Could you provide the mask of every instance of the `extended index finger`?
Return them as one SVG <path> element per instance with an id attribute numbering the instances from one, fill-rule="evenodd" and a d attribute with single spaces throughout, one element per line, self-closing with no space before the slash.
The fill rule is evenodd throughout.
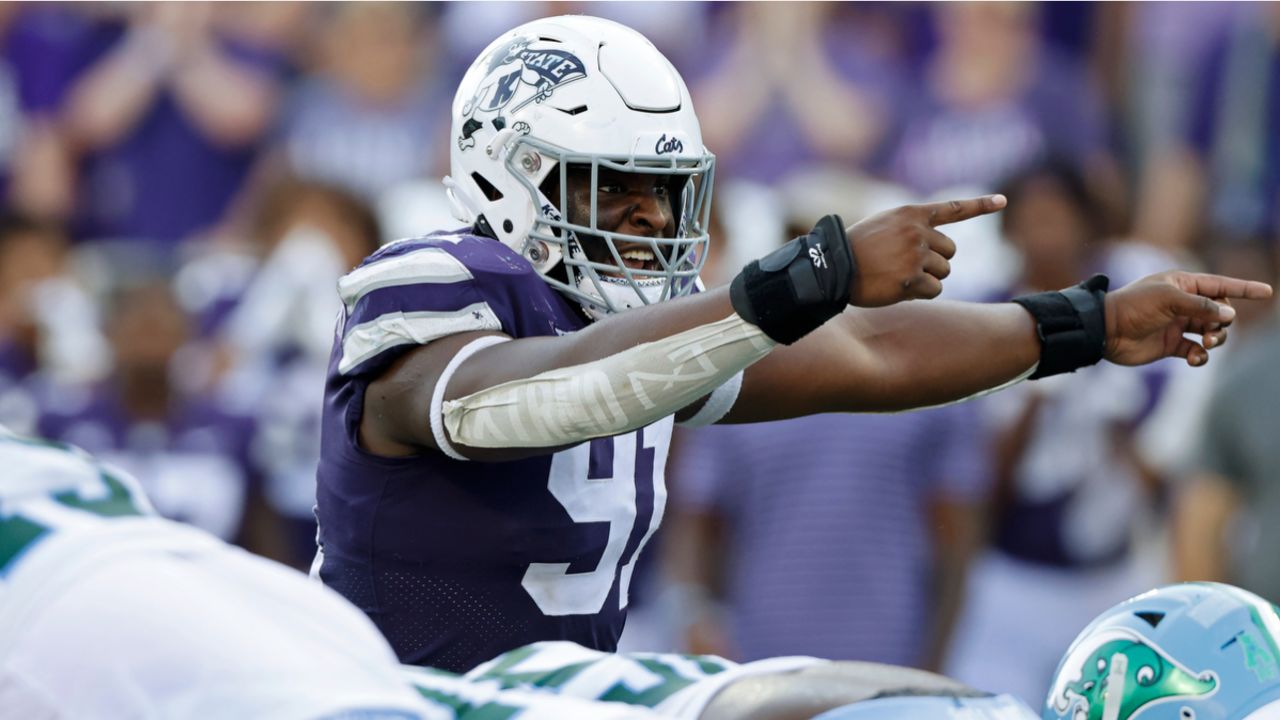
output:
<path id="1" fill-rule="evenodd" d="M 1199 273 L 1189 273 L 1185 275 L 1187 282 L 1184 289 L 1195 294 L 1212 298 L 1236 298 L 1258 300 L 1270 298 L 1272 294 L 1272 287 L 1266 283 L 1251 281 L 1225 276 Z"/>
<path id="2" fill-rule="evenodd" d="M 1005 196 L 1000 194 L 993 194 L 970 199 L 945 201 L 917 206 L 927 213 L 928 223 L 933 226 L 957 222 L 1001 210 L 1008 204 Z"/>

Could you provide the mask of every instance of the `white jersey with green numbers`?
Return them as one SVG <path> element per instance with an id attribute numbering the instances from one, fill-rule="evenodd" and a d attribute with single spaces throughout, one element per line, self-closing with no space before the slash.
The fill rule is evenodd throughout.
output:
<path id="1" fill-rule="evenodd" d="M 567 642 L 541 642 L 513 650 L 473 669 L 464 676 L 471 682 L 493 681 L 506 688 L 523 688 L 591 701 L 620 703 L 652 709 L 664 717 L 695 719 L 719 690 L 729 683 L 748 675 L 791 671 L 823 661 L 807 657 L 789 657 L 739 664 L 716 656 L 657 653 L 605 653 Z"/>
<path id="2" fill-rule="evenodd" d="M 341 597 L 294 570 L 230 546 L 207 532 L 157 517 L 136 483 L 71 446 L 18 437 L 0 430 L 0 717 L 115 718 L 320 720 L 342 718 L 373 720 L 454 720 L 448 713 L 431 711 L 404 680 L 393 652 L 368 619 Z"/>
<path id="3" fill-rule="evenodd" d="M 536 689 L 507 689 L 497 680 L 470 680 L 444 671 L 413 666 L 402 666 L 405 677 L 434 710 L 448 712 L 451 720 L 658 720 L 664 717 L 645 708 L 612 702 L 600 702 L 559 695 Z"/>
<path id="4" fill-rule="evenodd" d="M 16 436 L 0 428 L 0 588 L 1 599 L 7 584 L 35 548 L 61 535 L 91 533 L 101 529 L 106 523 L 119 519 L 147 520 L 157 516 L 135 480 L 102 464 L 76 447 L 60 443 Z"/>

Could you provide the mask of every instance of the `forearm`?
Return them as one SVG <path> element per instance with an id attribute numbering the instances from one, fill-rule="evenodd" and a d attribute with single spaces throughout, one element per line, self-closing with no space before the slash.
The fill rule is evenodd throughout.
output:
<path id="1" fill-rule="evenodd" d="M 440 387 L 449 387 L 448 368 L 432 400 L 432 423 L 438 447 L 453 457 L 472 457 L 459 446 L 474 449 L 547 448 L 571 445 L 589 439 L 620 434 L 652 424 L 694 403 L 767 354 L 777 345 L 759 328 L 730 310 L 722 319 L 678 330 L 664 323 L 666 330 L 651 338 L 639 328 L 630 328 L 631 340 L 613 333 L 614 342 L 593 342 L 593 338 L 560 343 L 549 345 L 551 363 L 529 363 L 525 347 L 491 346 L 490 353 L 520 360 L 519 377 L 497 382 L 493 359 L 475 363 L 485 373 L 481 390 L 443 398 Z M 457 366 L 466 356 L 461 354 L 450 365 Z"/>
<path id="2" fill-rule="evenodd" d="M 208 39 L 198 48 L 192 49 L 174 76 L 173 87 L 177 100 L 188 115 L 211 140 L 226 146 L 244 145 L 255 140 L 263 133 L 272 117 L 276 101 L 276 94 L 267 79 L 223 56 L 213 39 Z"/>
<path id="3" fill-rule="evenodd" d="M 734 314 L 726 288 L 720 288 L 705 293 L 615 314 L 578 332 L 567 335 L 524 338 L 480 351 L 452 379 L 445 398 L 453 399 L 509 381 L 529 378 L 541 373 L 580 365 L 605 358 L 645 343 L 661 340 L 687 330 L 719 321 Z"/>
<path id="4" fill-rule="evenodd" d="M 1032 316 L 1015 304 L 975 304 L 934 301 L 926 303 L 906 303 L 879 309 L 851 308 L 794 345 L 778 349 L 746 372 L 741 398 L 728 419 L 733 422 L 753 422 L 827 412 L 894 411 L 944 404 L 1002 385 L 1027 372 L 1039 360 L 1040 346 Z"/>
<path id="5" fill-rule="evenodd" d="M 107 58 L 91 70 L 71 90 L 65 114 L 65 121 L 72 138 L 80 147 L 92 150 L 113 144 L 128 133 L 150 107 L 166 73 L 171 53 L 168 37 L 143 30 L 133 30 Z"/>
<path id="6" fill-rule="evenodd" d="M 696 391 L 710 392 L 719 377 L 733 374 L 773 345 L 734 313 L 724 289 L 613 316 L 575 334 L 509 340 L 484 347 L 473 344 L 486 334 L 472 333 L 439 339 L 413 350 L 369 386 L 361 438 L 372 451 L 390 455 L 406 454 L 420 447 L 436 448 L 473 459 L 502 460 L 542 454 L 604 434 L 618 434 L 680 409 L 680 399 Z M 704 338 L 708 331 L 727 324 L 735 326 L 715 337 Z M 500 437 L 533 434 L 539 437 Z M 725 339 L 737 345 L 726 349 Z"/>

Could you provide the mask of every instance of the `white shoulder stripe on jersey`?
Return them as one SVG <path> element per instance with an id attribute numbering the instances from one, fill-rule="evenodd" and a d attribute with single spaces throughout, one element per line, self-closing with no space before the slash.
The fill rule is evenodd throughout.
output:
<path id="1" fill-rule="evenodd" d="M 362 296 L 376 289 L 394 286 L 421 283 L 444 284 L 471 279 L 472 275 L 462 263 L 441 248 L 427 247 L 403 255 L 379 260 L 351 272 L 341 278 L 338 283 L 339 294 L 349 313 Z"/>
<path id="2" fill-rule="evenodd" d="M 424 344 L 439 338 L 464 332 L 501 330 L 501 323 L 487 303 L 479 302 L 455 311 L 431 311 L 387 313 L 350 329 L 343 340 L 343 352 L 339 365 L 339 372 L 345 374 L 358 365 L 393 347 L 409 344 Z"/>

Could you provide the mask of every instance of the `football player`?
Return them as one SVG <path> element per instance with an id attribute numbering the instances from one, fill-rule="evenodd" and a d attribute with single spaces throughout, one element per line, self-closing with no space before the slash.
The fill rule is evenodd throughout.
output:
<path id="1" fill-rule="evenodd" d="M 1277 720 L 1280 716 L 1280 609 L 1257 595 L 1230 585 L 1214 583 L 1185 583 L 1158 588 L 1121 603 L 1100 615 L 1080 633 L 1061 660 L 1043 710 L 1043 720 Z"/>
<path id="2" fill-rule="evenodd" d="M 468 70 L 454 97 L 449 198 L 465 227 L 387 245 L 340 281 L 341 313 L 326 385 L 317 497 L 321 539 L 314 572 L 372 617 L 403 661 L 463 672 L 496 655 L 535 641 L 561 639 L 611 651 L 621 633 L 634 561 L 662 519 L 666 497 L 663 475 L 672 423 L 751 422 L 833 411 L 899 410 L 950 402 L 1015 381 L 1062 373 L 1103 359 L 1132 366 L 1175 355 L 1199 366 L 1223 340 L 1233 312 L 1226 299 L 1269 295 L 1268 285 L 1179 272 L 1156 275 L 1110 293 L 1102 276 L 1063 291 L 1024 296 L 1004 305 L 900 302 L 937 297 L 957 247 L 936 227 L 1002 208 L 1002 196 L 898 208 L 846 228 L 836 215 L 740 272 L 729 287 L 701 290 L 696 279 L 706 254 L 714 159 L 704 146 L 688 91 L 676 70 L 644 37 L 624 26 L 587 16 L 535 20 L 495 40 Z"/>
<path id="3" fill-rule="evenodd" d="M 642 708 L 488 688 L 446 676 L 432 679 L 430 696 L 408 684 L 391 650 L 369 621 L 340 597 L 293 570 L 232 547 L 200 530 L 158 517 L 132 478 L 102 465 L 72 446 L 15 436 L 0 429 L 0 676 L 0 716 L 7 718 L 226 718 L 408 720 L 464 720 L 500 717 L 515 720 L 645 720 L 656 716 Z"/>

